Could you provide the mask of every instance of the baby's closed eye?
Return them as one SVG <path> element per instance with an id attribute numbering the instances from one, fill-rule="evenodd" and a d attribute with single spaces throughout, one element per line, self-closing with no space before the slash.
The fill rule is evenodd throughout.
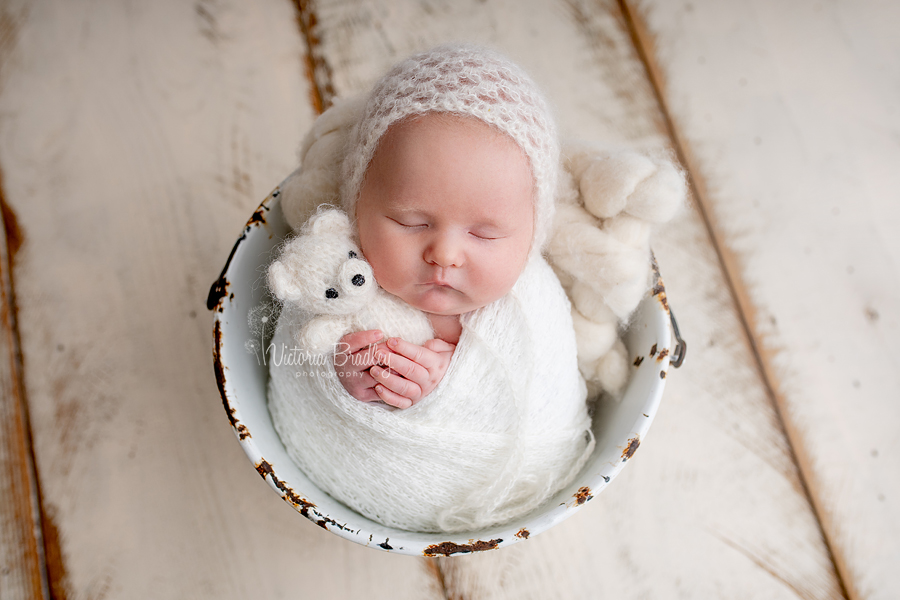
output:
<path id="1" fill-rule="evenodd" d="M 424 222 L 419 222 L 406 219 L 402 220 L 396 219 L 398 218 L 388 217 L 390 220 L 404 228 L 408 229 L 427 228 L 428 224 Z"/>
<path id="2" fill-rule="evenodd" d="M 469 234 L 478 239 L 487 241 L 501 239 L 507 236 L 499 232 L 495 232 L 474 230 L 475 231 L 469 231 Z"/>

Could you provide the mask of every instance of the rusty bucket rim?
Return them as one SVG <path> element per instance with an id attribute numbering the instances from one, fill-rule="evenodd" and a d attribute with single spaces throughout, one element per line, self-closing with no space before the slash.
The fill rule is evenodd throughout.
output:
<path id="1" fill-rule="evenodd" d="M 286 456 L 266 456 L 254 436 L 272 436 L 257 405 L 244 404 L 244 392 L 234 380 L 239 361 L 245 358 L 228 338 L 228 332 L 246 320 L 247 305 L 241 296 L 247 291 L 240 286 L 247 279 L 237 272 L 246 262 L 255 263 L 251 272 L 257 288 L 260 262 L 269 259 L 258 249 L 269 245 L 269 253 L 289 231 L 279 205 L 280 185 L 254 211 L 231 250 L 220 276 L 211 287 L 206 306 L 213 312 L 213 358 L 218 387 L 228 419 L 242 448 L 256 470 L 279 495 L 305 517 L 330 532 L 365 546 L 395 553 L 423 556 L 454 556 L 504 547 L 539 534 L 574 514 L 611 482 L 634 454 L 650 426 L 660 402 L 673 348 L 670 311 L 665 300 L 658 302 L 658 291 L 665 288 L 657 272 L 657 284 L 639 307 L 639 311 L 650 311 L 658 338 L 649 355 L 653 360 L 637 359 L 630 387 L 643 368 L 654 368 L 652 390 L 633 419 L 624 416 L 619 429 L 630 432 L 615 446 L 616 460 L 609 459 L 600 464 L 593 455 L 571 485 L 532 512 L 509 523 L 480 531 L 450 534 L 411 532 L 384 526 L 360 515 L 337 502 L 306 479 Z M 295 479 L 303 483 L 301 490 Z M 651 380 L 647 374 L 641 380 Z"/>

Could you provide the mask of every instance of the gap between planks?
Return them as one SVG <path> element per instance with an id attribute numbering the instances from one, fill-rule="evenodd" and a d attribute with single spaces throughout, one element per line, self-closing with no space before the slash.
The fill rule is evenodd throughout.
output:
<path id="1" fill-rule="evenodd" d="M 711 216 L 709 193 L 685 138 L 680 134 L 666 102 L 664 78 L 658 64 L 652 34 L 646 29 L 644 16 L 627 0 L 617 0 L 624 21 L 636 52 L 645 69 L 646 74 L 663 119 L 666 134 L 670 139 L 679 161 L 687 172 L 690 188 L 697 207 L 723 271 L 728 287 L 728 291 L 738 308 L 738 317 L 750 346 L 751 352 L 768 396 L 773 405 L 780 429 L 787 442 L 788 450 L 798 470 L 798 475 L 803 492 L 815 517 L 821 536 L 836 574 L 844 598 L 850 598 L 845 580 L 846 567 L 835 552 L 822 521 L 821 507 L 812 493 L 807 477 L 809 459 L 795 443 L 800 437 L 784 416 L 784 399 L 777 387 L 777 380 L 757 341 L 752 324 L 755 311 L 740 275 L 736 259 L 721 240 L 721 236 Z"/>
<path id="2" fill-rule="evenodd" d="M 9 386 L 12 397 L 2 400 L 11 404 L 10 408 L 21 430 L 16 439 L 9 438 L 2 443 L 12 445 L 19 441 L 22 447 L 5 449 L 19 462 L 14 468 L 21 471 L 17 482 L 12 486 L 21 485 L 26 489 L 14 490 L 12 502 L 16 504 L 23 496 L 28 498 L 26 506 L 14 506 L 16 520 L 27 521 L 20 524 L 23 530 L 31 532 L 31 539 L 24 539 L 21 551 L 25 570 L 32 571 L 31 593 L 40 593 L 42 599 L 65 600 L 65 594 L 53 595 L 54 587 L 48 569 L 47 554 L 54 548 L 47 548 L 44 514 L 32 440 L 31 422 L 23 374 L 23 361 L 16 300 L 14 274 L 15 255 L 25 239 L 13 209 L 6 202 L 2 173 L 0 164 L 0 212 L 3 222 L 2 238 L 0 242 L 0 283 L 4 314 L 3 325 L 5 339 L 0 342 L 6 344 L 10 362 L 9 373 L 10 377 Z M 60 556 L 59 549 L 55 548 L 54 556 Z"/>
<path id="3" fill-rule="evenodd" d="M 310 83 L 311 102 L 316 114 L 321 114 L 330 105 L 335 94 L 334 89 L 331 69 L 319 50 L 320 40 L 316 32 L 318 20 L 315 12 L 313 0 L 293 0 L 296 14 L 296 20 L 300 35 L 306 45 L 305 68 L 305 75 Z"/>
<path id="4" fill-rule="evenodd" d="M 10 362 L 10 390 L 14 398 L 8 399 L 20 425 L 19 439 L 22 446 L 11 453 L 19 456 L 21 475 L 18 484 L 27 489 L 16 490 L 17 499 L 22 494 L 29 498 L 28 507 L 18 507 L 16 518 L 27 521 L 27 528 L 31 533 L 30 539 L 23 540 L 28 548 L 22 548 L 26 563 L 30 563 L 29 570 L 34 570 L 39 581 L 32 584 L 31 594 L 40 594 L 40 599 L 65 600 L 67 595 L 66 576 L 57 532 L 50 516 L 45 513 L 42 499 L 41 486 L 34 449 L 28 397 L 24 381 L 24 361 L 21 344 L 15 288 L 15 256 L 24 241 L 24 235 L 15 213 L 6 201 L 2 165 L 0 165 L 0 210 L 3 222 L 0 244 L 0 283 L 6 317 L 3 322 L 7 339 L 0 342 L 6 344 Z M 16 14 L 0 13 L 0 49 L 5 59 L 15 47 L 19 27 L 29 11 L 23 10 Z M 11 439 L 2 443 L 12 443 Z"/>

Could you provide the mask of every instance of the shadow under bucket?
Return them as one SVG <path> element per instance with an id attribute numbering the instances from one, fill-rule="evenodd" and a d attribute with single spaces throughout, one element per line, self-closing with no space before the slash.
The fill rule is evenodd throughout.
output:
<path id="1" fill-rule="evenodd" d="M 250 312 L 268 305 L 265 274 L 283 239 L 292 232 L 281 212 L 277 187 L 252 215 L 230 253 L 221 275 L 209 291 L 208 308 L 214 312 L 214 367 L 225 410 L 244 451 L 262 478 L 301 514 L 328 531 L 365 546 L 407 555 L 448 556 L 503 547 L 544 531 L 570 516 L 606 487 L 625 466 L 640 445 L 658 409 L 670 363 L 678 367 L 684 356 L 684 345 L 671 318 L 662 281 L 658 276 L 656 284 L 638 307 L 624 339 L 633 366 L 621 403 L 599 402 L 591 425 L 597 441 L 594 451 L 572 484 L 526 515 L 504 525 L 457 534 L 412 532 L 384 526 L 364 517 L 335 500 L 315 486 L 292 461 L 275 430 L 267 406 L 268 368 L 260 357 L 266 341 L 258 328 L 251 329 Z"/>

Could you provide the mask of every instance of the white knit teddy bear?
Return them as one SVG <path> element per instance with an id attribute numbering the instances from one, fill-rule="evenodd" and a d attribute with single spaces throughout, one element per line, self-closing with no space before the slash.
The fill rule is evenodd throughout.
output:
<path id="1" fill-rule="evenodd" d="M 304 225 L 299 234 L 285 245 L 279 258 L 270 265 L 268 272 L 269 286 L 276 298 L 283 303 L 282 314 L 289 311 L 292 317 L 283 321 L 298 328 L 293 336 L 300 349 L 315 355 L 331 354 L 342 336 L 353 331 L 380 329 L 388 336 L 398 336 L 419 345 L 433 337 L 433 331 L 425 314 L 413 308 L 381 289 L 376 282 L 370 265 L 362 259 L 360 251 L 351 238 L 352 229 L 348 216 L 342 211 L 331 208 L 318 211 Z"/>

